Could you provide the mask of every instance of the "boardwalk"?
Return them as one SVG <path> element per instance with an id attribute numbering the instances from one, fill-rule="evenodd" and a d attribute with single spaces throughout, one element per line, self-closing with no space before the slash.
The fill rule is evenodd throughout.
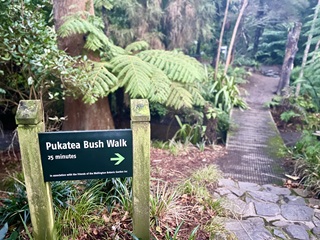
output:
<path id="1" fill-rule="evenodd" d="M 265 77 L 257 74 L 253 74 L 249 83 L 244 86 L 247 93 L 245 97 L 250 109 L 242 111 L 235 108 L 231 115 L 232 127 L 228 134 L 227 143 L 227 148 L 228 154 L 223 158 L 219 160 L 219 165 L 225 176 L 236 180 L 250 182 L 260 184 L 267 184 L 272 183 L 281 184 L 282 182 L 284 171 L 281 165 L 281 159 L 278 158 L 278 152 L 283 142 L 270 113 L 269 109 L 264 104 L 272 100 L 273 93 L 276 89 L 278 82 L 278 78 Z"/>

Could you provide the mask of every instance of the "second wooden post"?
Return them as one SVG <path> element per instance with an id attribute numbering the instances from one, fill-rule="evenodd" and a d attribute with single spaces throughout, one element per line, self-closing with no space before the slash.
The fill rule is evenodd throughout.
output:
<path id="1" fill-rule="evenodd" d="M 144 99 L 131 99 L 131 124 L 133 139 L 133 232 L 139 239 L 146 240 L 150 240 L 150 234 L 149 230 L 150 224 L 149 210 L 150 188 L 150 113 L 148 100 Z"/>

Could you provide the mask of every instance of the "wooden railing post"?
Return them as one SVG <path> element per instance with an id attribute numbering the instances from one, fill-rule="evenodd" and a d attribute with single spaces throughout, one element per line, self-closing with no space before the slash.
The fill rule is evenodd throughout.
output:
<path id="1" fill-rule="evenodd" d="M 150 234 L 149 230 L 150 224 L 149 206 L 150 192 L 150 113 L 148 100 L 142 99 L 131 99 L 131 124 L 133 140 L 133 232 L 139 239 L 146 240 L 150 240 Z"/>
<path id="2" fill-rule="evenodd" d="M 44 132 L 45 128 L 43 120 L 43 111 L 41 101 L 37 100 L 22 100 L 19 104 L 16 115 L 16 122 L 18 126 L 18 133 L 22 164 L 28 200 L 32 225 L 32 235 L 35 240 L 51 240 L 56 239 L 56 236 L 54 228 L 54 216 L 51 191 L 50 184 L 44 182 L 39 146 L 38 139 L 38 132 Z"/>

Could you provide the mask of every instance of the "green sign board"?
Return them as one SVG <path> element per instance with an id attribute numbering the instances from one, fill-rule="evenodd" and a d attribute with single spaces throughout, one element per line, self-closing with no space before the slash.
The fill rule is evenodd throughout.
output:
<path id="1" fill-rule="evenodd" d="M 75 180 L 101 178 L 131 177 L 133 173 L 133 168 L 132 129 L 126 130 L 89 131 L 70 131 L 58 132 L 38 133 L 44 178 L 45 181 Z"/>

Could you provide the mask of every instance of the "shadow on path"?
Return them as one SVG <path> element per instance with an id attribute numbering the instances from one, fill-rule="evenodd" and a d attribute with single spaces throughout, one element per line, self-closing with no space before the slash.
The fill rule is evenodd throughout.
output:
<path id="1" fill-rule="evenodd" d="M 284 144 L 268 108 L 264 106 L 267 102 L 271 101 L 278 84 L 279 79 L 260 75 L 253 73 L 249 81 L 244 87 L 247 92 L 245 98 L 249 106 L 249 110 L 244 110 L 234 109 L 231 114 L 231 128 L 228 133 L 227 142 L 227 148 L 228 154 L 218 161 L 218 164 L 224 173 L 224 177 L 232 179 L 260 184 L 283 184 L 284 170 L 282 166 L 282 161 L 279 157 L 279 148 Z"/>

